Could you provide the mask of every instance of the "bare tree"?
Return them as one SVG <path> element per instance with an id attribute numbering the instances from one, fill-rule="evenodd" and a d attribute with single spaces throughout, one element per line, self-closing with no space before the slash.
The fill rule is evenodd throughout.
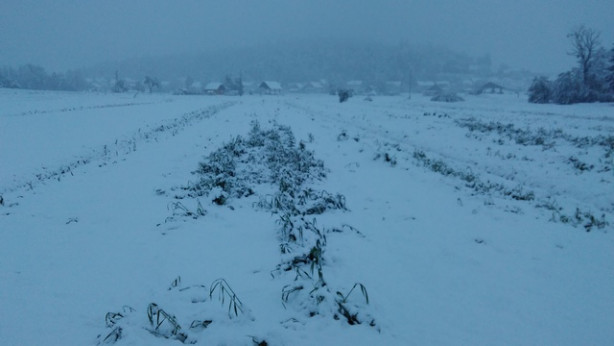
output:
<path id="1" fill-rule="evenodd" d="M 614 95 L 614 47 L 613 47 L 610 52 L 610 58 L 609 60 L 610 64 L 608 68 L 607 67 L 606 78 L 606 84 L 607 82 L 606 88 L 608 88 Z"/>
<path id="2" fill-rule="evenodd" d="M 128 91 L 128 87 L 126 81 L 122 79 L 120 79 L 118 71 L 116 71 L 115 74 L 115 82 L 112 88 L 112 91 L 116 93 L 121 93 L 126 92 Z"/>
<path id="3" fill-rule="evenodd" d="M 155 77 L 146 76 L 143 83 L 151 94 L 154 88 L 158 88 L 159 89 L 161 85 L 160 86 L 160 81 Z"/>
<path id="4" fill-rule="evenodd" d="M 571 42 L 572 46 L 571 50 L 567 53 L 577 58 L 582 74 L 582 80 L 584 85 L 588 87 L 591 79 L 590 73 L 592 65 L 595 59 L 595 54 L 600 46 L 600 33 L 583 25 L 582 25 L 567 35 Z"/>

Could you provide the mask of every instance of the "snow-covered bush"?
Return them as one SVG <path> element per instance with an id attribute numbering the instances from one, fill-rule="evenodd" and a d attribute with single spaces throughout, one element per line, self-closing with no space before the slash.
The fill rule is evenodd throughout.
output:
<path id="1" fill-rule="evenodd" d="M 351 90 L 341 89 L 338 92 L 339 102 L 342 103 L 347 101 L 352 95 L 353 94 Z"/>
<path id="2" fill-rule="evenodd" d="M 529 93 L 529 102 L 534 103 L 539 103 L 544 104 L 550 102 L 552 96 L 551 87 L 551 83 L 546 77 L 540 76 L 542 77 L 535 77 L 528 91 Z"/>
<path id="3" fill-rule="evenodd" d="M 552 98 L 555 103 L 562 104 L 570 104 L 582 102 L 591 102 L 596 101 L 596 96 L 591 93 L 584 85 L 580 76 L 577 70 L 572 70 L 572 71 L 561 73 L 555 81 L 554 80 L 552 91 Z"/>
<path id="4" fill-rule="evenodd" d="M 582 81 L 580 73 L 577 69 L 560 74 L 553 84 L 552 91 L 552 101 L 559 104 L 567 104 L 593 102 L 610 102 L 613 100 L 613 96 L 608 92 L 604 81 L 594 79 L 588 86 Z"/>
<path id="5" fill-rule="evenodd" d="M 301 142 L 297 145 L 293 134 L 289 127 L 276 124 L 269 130 L 261 130 L 259 123 L 254 122 L 247 138 L 238 136 L 209 155 L 204 162 L 200 163 L 196 173 L 199 177 L 199 181 L 187 187 L 189 196 L 208 196 L 217 189 L 221 190 L 226 198 L 238 198 L 245 197 L 255 194 L 254 190 L 258 184 L 285 184 L 296 188 L 308 181 L 321 179 L 327 176 L 322 161 L 315 159 L 313 152 L 307 150 L 305 144 Z M 220 194 L 213 197 L 218 198 Z"/>
<path id="6" fill-rule="evenodd" d="M 441 94 L 436 95 L 431 98 L 431 101 L 440 102 L 449 102 L 447 103 L 455 102 L 459 102 L 464 101 L 464 99 L 456 94 L 457 93 L 439 93 Z"/>

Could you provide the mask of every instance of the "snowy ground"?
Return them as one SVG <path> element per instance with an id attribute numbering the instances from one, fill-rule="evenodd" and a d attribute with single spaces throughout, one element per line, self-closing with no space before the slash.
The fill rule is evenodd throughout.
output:
<path id="1" fill-rule="evenodd" d="M 188 339 L 203 344 L 249 345 L 265 340 L 269 345 L 360 344 L 417 345 L 444 344 L 606 345 L 614 343 L 614 110 L 611 104 L 562 106 L 529 104 L 514 95 L 466 96 L 466 103 L 438 104 L 421 97 L 375 97 L 371 103 L 357 96 L 342 105 L 332 96 L 216 97 L 153 95 L 113 95 L 0 90 L 0 307 L 0 345 L 94 345 L 115 340 L 114 329 L 122 327 L 118 345 L 157 345 L 178 344 L 166 320 L 156 331 L 146 316 L 150 302 L 174 316 Z M 283 295 L 282 290 L 295 284 L 294 276 L 276 270 L 285 258 L 280 252 L 280 216 L 255 207 L 271 186 L 260 186 L 253 196 L 230 199 L 220 207 L 210 197 L 183 197 L 182 188 L 200 180 L 194 172 L 208 155 L 240 135 L 246 138 L 255 119 L 264 130 L 278 124 L 290 126 L 295 136 L 329 169 L 325 179 L 309 182 L 311 188 L 345 196 L 347 210 L 329 210 L 313 217 L 321 230 L 328 230 L 322 268 L 329 292 L 347 294 L 357 282 L 368 291 L 369 304 L 357 287 L 347 299 L 363 324 L 349 325 L 337 312 L 332 295 L 316 306 L 309 306 L 299 291 Z M 243 312 L 234 313 L 229 295 L 221 303 L 216 279 L 223 278 L 242 301 Z M 104 323 L 107 312 L 123 314 L 108 324 Z M 206 327 L 189 328 L 193 321 L 213 321 Z"/>

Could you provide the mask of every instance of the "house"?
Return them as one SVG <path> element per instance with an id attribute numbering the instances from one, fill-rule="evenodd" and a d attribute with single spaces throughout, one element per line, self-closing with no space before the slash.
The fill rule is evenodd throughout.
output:
<path id="1" fill-rule="evenodd" d="M 261 82 L 258 89 L 261 94 L 272 95 L 278 95 L 282 93 L 282 90 L 281 85 L 279 82 L 271 81 L 264 81 L 262 82 Z"/>
<path id="2" fill-rule="evenodd" d="M 418 90 L 416 91 L 422 92 L 423 95 L 428 96 L 435 96 L 443 93 L 451 88 L 451 82 L 444 80 L 440 80 L 438 81 L 418 81 L 417 84 Z"/>
<path id="3" fill-rule="evenodd" d="M 203 90 L 203 86 L 201 82 L 199 81 L 193 81 L 192 83 L 188 85 L 186 90 L 188 95 L 195 95 L 202 94 Z"/>
<path id="4" fill-rule="evenodd" d="M 402 82 L 400 81 L 386 81 L 385 84 L 385 88 L 384 93 L 387 95 L 393 96 L 401 94 L 402 90 Z"/>
<path id="5" fill-rule="evenodd" d="M 432 86 L 426 88 L 422 90 L 423 95 L 428 96 L 436 96 L 441 94 L 445 91 L 444 90 L 441 86 L 437 84 L 433 84 Z"/>
<path id="6" fill-rule="evenodd" d="M 112 83 L 106 79 L 101 77 L 97 78 L 87 78 L 86 81 L 89 86 L 90 91 L 103 91 L 107 90 L 112 87 Z M 17 88 L 19 87 L 17 83 L 13 81 L 5 80 L 5 86 L 3 87 L 12 88 Z"/>
<path id="7" fill-rule="evenodd" d="M 314 81 L 306 83 L 302 87 L 301 91 L 305 93 L 323 93 L 326 91 L 325 87 L 323 83 L 318 81 Z"/>
<path id="8" fill-rule="evenodd" d="M 290 83 L 286 83 L 286 90 L 290 92 L 295 93 L 301 92 L 302 89 L 304 85 L 304 83 L 296 82 L 292 82 Z"/>
<path id="9" fill-rule="evenodd" d="M 257 82 L 251 81 L 243 81 L 243 88 L 244 94 L 249 94 L 251 95 L 258 92 L 257 87 L 258 86 Z"/>
<path id="10" fill-rule="evenodd" d="M 500 85 L 492 82 L 488 82 L 480 86 L 475 90 L 475 94 L 478 95 L 482 94 L 488 91 L 492 94 L 496 93 L 501 94 L 503 94 L 503 90 L 504 88 Z"/>
<path id="11" fill-rule="evenodd" d="M 208 95 L 221 95 L 225 93 L 226 89 L 226 88 L 223 83 L 217 82 L 209 82 L 205 87 L 205 93 Z"/>
<path id="12" fill-rule="evenodd" d="M 351 91 L 352 91 L 352 94 L 363 94 L 367 91 L 364 83 L 360 80 L 353 80 L 346 82 L 346 88 Z"/>

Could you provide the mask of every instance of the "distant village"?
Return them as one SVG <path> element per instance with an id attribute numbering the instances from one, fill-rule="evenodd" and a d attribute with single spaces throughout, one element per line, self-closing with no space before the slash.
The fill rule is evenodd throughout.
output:
<path id="1" fill-rule="evenodd" d="M 435 101 L 456 101 L 469 94 L 525 94 L 537 74 L 524 70 L 517 70 L 505 65 L 494 67 L 490 56 L 470 57 L 444 49 L 403 45 L 394 46 L 336 41 L 324 42 L 316 41 L 309 43 L 281 44 L 166 58 L 138 59 L 121 62 L 112 62 L 64 73 L 47 72 L 42 67 L 29 64 L 17 67 L 0 67 L 0 87 L 12 88 L 125 93 L 164 93 L 180 95 L 227 96 L 257 95 L 320 94 L 338 95 L 341 91 L 350 96 L 362 96 L 366 97 L 423 94 L 430 97 Z"/>
<path id="2" fill-rule="evenodd" d="M 201 81 L 188 77 L 171 80 L 161 80 L 153 76 L 146 76 L 141 79 L 122 77 L 118 71 L 112 78 L 104 77 L 83 78 L 76 74 L 48 74 L 41 67 L 26 65 L 16 70 L 6 69 L 0 75 L 0 87 L 12 88 L 59 90 L 86 90 L 92 92 L 137 93 L 169 93 L 177 95 L 194 95 L 227 96 L 259 95 L 312 94 L 325 94 L 336 95 L 343 93 L 349 97 L 361 95 L 366 97 L 420 94 L 430 97 L 434 101 L 454 102 L 463 100 L 461 95 L 498 94 L 525 94 L 534 76 L 531 72 L 523 71 L 508 71 L 496 74 L 472 73 L 439 73 L 436 78 L 416 80 L 411 79 L 403 80 L 366 81 L 362 80 L 333 81 L 322 79 L 308 81 L 286 82 L 271 80 L 245 80 L 241 77 L 233 77 L 229 75 L 219 80 Z"/>
<path id="3" fill-rule="evenodd" d="M 297 50 L 289 59 L 275 60 L 276 54 L 269 54 L 258 64 L 243 58 L 234 62 L 231 67 L 224 65 L 223 61 L 212 60 L 205 66 L 190 65 L 178 71 L 171 68 L 181 65 L 169 63 L 169 69 L 139 68 L 140 64 L 121 66 L 85 71 L 69 71 L 65 73 L 49 73 L 39 66 L 29 64 L 14 68 L 0 68 L 0 87 L 12 88 L 124 93 L 166 93 L 178 95 L 227 96 L 258 95 L 321 94 L 337 95 L 342 92 L 350 96 L 362 96 L 366 97 L 420 94 L 430 97 L 433 101 L 460 102 L 465 94 L 525 94 L 536 75 L 526 70 L 514 70 L 504 66 L 494 69 L 489 58 L 464 58 L 448 53 L 435 52 L 420 60 L 407 53 L 405 58 L 392 63 L 387 59 L 374 59 L 360 49 L 351 47 L 337 56 L 333 46 L 328 53 L 313 53 L 316 49 Z M 154 75 L 145 75 L 144 70 L 158 71 L 164 78 Z M 395 56 L 404 52 L 393 49 L 384 56 Z M 239 65 L 247 73 L 231 73 Z M 314 55 L 310 58 L 303 57 L 310 52 Z M 373 54 L 380 51 L 372 48 Z M 335 59 L 324 59 L 330 55 Z M 325 76 L 316 78 L 308 76 Z"/>
<path id="4" fill-rule="evenodd" d="M 435 100 L 455 101 L 458 94 L 500 94 L 509 93 L 518 95 L 525 92 L 534 75 L 528 72 L 519 71 L 487 79 L 465 76 L 445 76 L 432 80 L 420 80 L 409 83 L 405 81 L 395 80 L 373 83 L 360 80 L 350 80 L 343 82 L 332 82 L 325 79 L 296 82 L 283 82 L 272 80 L 255 81 L 238 78 L 226 77 L 222 80 L 198 81 L 188 78 L 173 83 L 169 81 L 160 81 L 151 77 L 145 77 L 144 81 L 128 78 L 121 79 L 117 77 L 113 80 L 99 78 L 86 80 L 92 91 L 109 92 L 166 92 L 181 95 L 214 95 L 221 96 L 305 94 L 326 94 L 335 95 L 341 90 L 347 91 L 352 95 L 377 96 L 394 96 L 403 94 L 418 93 L 431 97 Z"/>

